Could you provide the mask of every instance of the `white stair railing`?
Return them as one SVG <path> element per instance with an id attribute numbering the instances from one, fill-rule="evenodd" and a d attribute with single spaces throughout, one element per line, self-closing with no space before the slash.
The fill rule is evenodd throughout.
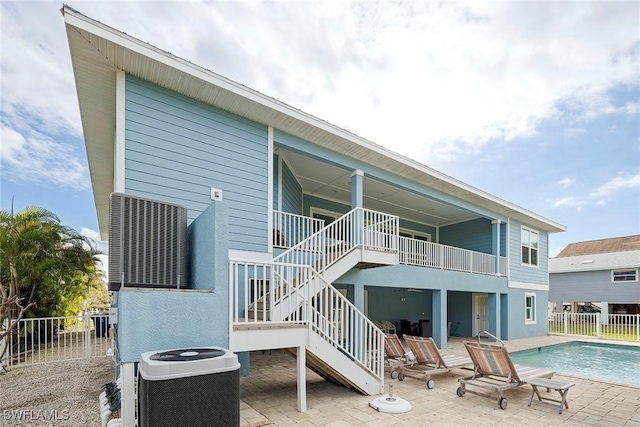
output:
<path id="1" fill-rule="evenodd" d="M 384 333 L 336 289 L 331 285 L 325 282 L 320 291 L 312 296 L 310 308 L 311 329 L 334 347 L 339 349 L 345 355 L 356 362 L 378 378 L 382 378 L 384 374 L 383 366 L 384 358 Z M 323 281 L 322 277 L 317 277 Z"/>
<path id="2" fill-rule="evenodd" d="M 340 258 L 354 247 L 354 240 L 352 230 L 352 226 L 355 222 L 356 216 L 355 209 L 325 227 L 321 229 L 293 247 L 274 258 L 274 262 L 289 264 L 314 266 L 317 271 L 322 273 L 330 264 Z"/>
<path id="3" fill-rule="evenodd" d="M 326 269 L 356 247 L 364 246 L 370 249 L 389 251 L 397 251 L 398 245 L 398 217 L 361 208 L 355 208 L 327 226 L 321 229 L 298 244 L 274 258 L 274 261 L 286 264 L 306 265 L 313 266 L 315 270 L 322 274 Z"/>
<path id="4" fill-rule="evenodd" d="M 324 222 L 323 220 L 295 214 L 279 211 L 273 211 L 273 246 L 276 248 L 289 248 L 296 245 L 324 227 Z"/>
<path id="5" fill-rule="evenodd" d="M 299 283 L 309 282 L 311 273 L 309 266 L 236 259 L 230 259 L 230 314 L 232 323 L 261 322 L 268 322 L 272 321 L 296 323 L 307 322 L 307 318 L 303 317 L 304 313 L 300 308 L 307 299 L 303 292 L 305 287 L 300 287 Z"/>
<path id="6" fill-rule="evenodd" d="M 312 330 L 333 347 L 377 377 L 383 378 L 383 333 L 341 293 L 323 279 L 320 273 L 309 266 L 267 262 L 258 262 L 243 260 L 230 260 L 230 319 L 231 329 L 233 325 L 269 323 L 307 324 Z M 306 286 L 296 286 L 297 279 Z M 264 295 L 269 295 L 265 302 Z M 281 304 L 274 304 L 279 300 Z"/>

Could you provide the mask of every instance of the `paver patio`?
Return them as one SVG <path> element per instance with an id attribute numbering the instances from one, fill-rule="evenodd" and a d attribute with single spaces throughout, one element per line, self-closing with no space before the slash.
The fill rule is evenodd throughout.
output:
<path id="1" fill-rule="evenodd" d="M 385 392 L 391 384 L 394 394 L 409 401 L 414 406 L 410 412 L 403 414 L 379 413 L 367 405 L 376 396 L 365 396 L 326 381 L 307 368 L 307 412 L 299 413 L 296 409 L 296 380 L 295 359 L 282 350 L 263 353 L 257 352 L 251 354 L 251 377 L 241 379 L 241 399 L 256 411 L 263 415 L 263 419 L 253 418 L 253 424 L 248 422 L 244 425 L 308 426 L 366 426 L 481 425 L 505 425 L 532 426 L 581 425 L 640 426 L 640 388 L 596 381 L 557 374 L 553 377 L 576 383 L 568 395 L 569 408 L 558 414 L 557 408 L 541 405 L 527 406 L 531 388 L 527 385 L 505 392 L 508 404 L 507 410 L 498 409 L 497 400 L 470 394 L 457 398 L 458 378 L 468 375 L 470 371 L 456 370 L 451 373 L 435 376 L 435 389 L 427 389 L 424 381 L 407 377 L 403 382 L 385 378 Z M 510 352 L 568 341 L 565 337 L 550 336 L 506 342 Z M 465 354 L 461 339 L 451 339 L 445 352 Z"/>

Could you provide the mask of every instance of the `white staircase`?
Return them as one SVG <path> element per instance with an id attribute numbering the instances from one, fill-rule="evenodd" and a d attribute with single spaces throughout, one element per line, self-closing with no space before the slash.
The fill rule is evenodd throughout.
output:
<path id="1" fill-rule="evenodd" d="M 369 266 L 398 264 L 398 217 L 357 208 L 342 217 L 267 263 L 244 260 L 230 260 L 231 320 L 230 349 L 240 351 L 305 346 L 308 356 L 306 362 L 316 370 L 340 383 L 354 388 L 366 394 L 378 394 L 383 392 L 383 334 L 372 322 L 330 284 L 356 265 Z"/>

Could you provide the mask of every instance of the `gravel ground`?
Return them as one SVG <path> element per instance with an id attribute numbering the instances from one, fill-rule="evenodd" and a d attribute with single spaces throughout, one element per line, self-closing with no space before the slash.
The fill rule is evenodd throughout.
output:
<path id="1" fill-rule="evenodd" d="M 5 427 L 21 426 L 40 427 L 101 427 L 98 399 L 102 384 L 114 380 L 114 365 L 112 357 L 101 357 L 99 358 L 83 359 L 22 367 L 13 367 L 6 373 L 0 375 L 0 426 Z"/>

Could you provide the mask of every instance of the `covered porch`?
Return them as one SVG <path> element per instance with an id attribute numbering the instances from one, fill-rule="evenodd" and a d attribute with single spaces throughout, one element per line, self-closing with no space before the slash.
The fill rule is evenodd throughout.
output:
<path id="1" fill-rule="evenodd" d="M 394 324 L 397 334 L 408 333 L 414 335 L 432 336 L 440 348 L 447 348 L 447 337 L 464 336 L 473 336 L 484 330 L 504 339 L 508 338 L 508 319 L 509 297 L 508 281 L 505 277 L 479 274 L 471 274 L 459 271 L 432 269 L 402 265 L 365 270 L 352 270 L 335 282 L 334 286 L 346 294 L 348 298 L 374 322 L 386 320 Z"/>

